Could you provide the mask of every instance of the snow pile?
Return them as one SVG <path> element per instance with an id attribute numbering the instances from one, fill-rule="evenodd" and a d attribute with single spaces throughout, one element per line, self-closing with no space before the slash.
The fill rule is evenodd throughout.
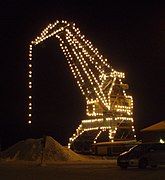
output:
<path id="1" fill-rule="evenodd" d="M 43 157 L 43 159 L 44 162 L 48 162 L 52 163 L 58 161 L 74 161 L 83 160 L 84 158 L 80 155 L 77 154 L 71 150 L 61 145 L 51 137 L 49 136 L 47 136 L 45 140 L 45 146 L 43 143 L 43 138 L 37 139 L 28 139 L 24 141 L 21 141 L 17 143 L 8 149 L 3 152 L 1 157 L 4 159 L 14 161 L 18 160 L 25 161 L 36 161 L 40 162 Z"/>

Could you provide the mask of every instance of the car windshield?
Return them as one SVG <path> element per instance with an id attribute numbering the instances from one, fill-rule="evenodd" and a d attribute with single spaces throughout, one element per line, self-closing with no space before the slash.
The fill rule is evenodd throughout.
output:
<path id="1" fill-rule="evenodd" d="M 133 146 L 133 147 L 128 150 L 130 151 L 141 151 L 142 147 L 140 145 L 137 145 Z"/>
<path id="2" fill-rule="evenodd" d="M 155 147 L 158 147 L 153 144 L 140 144 L 142 145 L 137 145 L 133 147 L 128 151 L 131 152 L 147 152 L 151 150 L 151 149 L 155 149 Z M 160 149 L 159 147 L 158 149 Z M 160 146 L 160 145 L 159 144 L 159 146 Z"/>

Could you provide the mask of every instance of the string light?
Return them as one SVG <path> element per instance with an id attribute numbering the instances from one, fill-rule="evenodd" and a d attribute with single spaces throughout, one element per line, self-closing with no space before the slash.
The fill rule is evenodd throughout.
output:
<path id="1" fill-rule="evenodd" d="M 83 120 L 73 135 L 69 140 L 68 147 L 71 147 L 72 143 L 80 136 L 87 131 L 100 130 L 94 140 L 95 143 L 103 130 L 109 130 L 109 137 L 110 141 L 114 141 L 114 138 L 117 131 L 123 123 L 127 124 L 130 128 L 134 134 L 135 130 L 133 124 L 133 100 L 132 96 L 128 96 L 125 91 L 128 89 L 128 85 L 123 83 L 122 80 L 124 80 L 125 76 L 124 72 L 119 72 L 113 69 L 106 58 L 101 54 L 98 50 L 85 36 L 81 34 L 80 30 L 76 27 L 74 23 L 69 23 L 65 20 L 61 20 L 49 25 L 42 31 L 40 35 L 35 38 L 31 43 L 29 47 L 29 52 L 28 79 L 29 97 L 28 99 L 29 103 L 28 107 L 29 111 L 28 118 L 28 123 L 32 121 L 32 107 L 33 99 L 32 95 L 33 81 L 33 62 L 33 47 L 39 44 L 49 38 L 54 36 L 59 40 L 61 49 L 66 58 L 67 62 L 79 88 L 86 99 L 86 114 L 90 119 Z"/>

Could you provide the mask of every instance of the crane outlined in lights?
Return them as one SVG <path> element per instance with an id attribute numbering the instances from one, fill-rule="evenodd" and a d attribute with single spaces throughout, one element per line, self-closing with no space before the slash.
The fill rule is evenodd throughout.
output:
<path id="1" fill-rule="evenodd" d="M 81 34 L 80 30 L 76 27 L 74 23 L 70 23 L 62 20 L 48 25 L 34 41 L 32 41 L 29 47 L 29 94 L 29 106 L 28 123 L 32 123 L 32 108 L 33 104 L 32 91 L 33 74 L 32 76 L 33 58 L 32 56 L 33 52 L 33 47 L 39 44 L 45 40 L 54 36 L 59 40 L 61 48 L 67 60 L 68 64 L 79 87 L 82 93 L 86 99 L 86 114 L 87 116 L 85 120 L 83 120 L 73 135 L 69 140 L 68 147 L 75 150 L 86 149 L 90 149 L 91 144 L 99 142 L 104 141 L 107 133 L 108 141 L 126 140 L 130 140 L 136 137 L 134 128 L 133 123 L 133 100 L 132 96 L 128 96 L 125 91 L 128 89 L 128 85 L 123 83 L 122 81 L 125 77 L 125 73 L 114 70 L 108 62 L 98 50 L 98 49 L 94 47 L 90 41 L 86 39 L 84 35 Z"/>

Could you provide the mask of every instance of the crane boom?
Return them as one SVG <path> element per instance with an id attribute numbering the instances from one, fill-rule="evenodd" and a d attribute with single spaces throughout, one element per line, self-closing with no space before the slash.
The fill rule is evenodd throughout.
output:
<path id="1" fill-rule="evenodd" d="M 29 50 L 29 88 L 33 87 L 32 86 L 32 62 L 32 48 L 37 45 L 49 38 L 55 37 L 59 40 L 62 51 L 66 58 L 71 71 L 82 93 L 86 99 L 86 115 L 94 120 L 88 121 L 82 121 L 82 123 L 77 130 L 77 135 L 74 135 L 70 140 L 71 144 L 80 134 L 85 131 L 92 130 L 91 127 L 95 129 L 105 126 L 107 128 L 112 129 L 110 139 L 114 138 L 114 128 L 118 127 L 123 121 L 127 121 L 133 122 L 133 100 L 132 96 L 127 96 L 125 92 L 128 86 L 121 81 L 125 78 L 125 73 L 114 70 L 108 61 L 88 39 L 80 32 L 79 28 L 76 27 L 74 23 L 70 23 L 62 20 L 48 25 L 35 40 L 31 42 Z M 29 110 L 33 109 L 32 108 L 32 95 L 29 96 Z M 103 124 L 97 124 L 95 128 L 92 124 L 98 120 L 98 122 L 102 121 L 103 118 Z M 29 112 L 29 119 L 33 115 Z M 88 126 L 86 122 L 90 122 Z M 110 123 L 111 120 L 114 123 Z M 134 127 L 131 125 L 132 129 Z"/>

